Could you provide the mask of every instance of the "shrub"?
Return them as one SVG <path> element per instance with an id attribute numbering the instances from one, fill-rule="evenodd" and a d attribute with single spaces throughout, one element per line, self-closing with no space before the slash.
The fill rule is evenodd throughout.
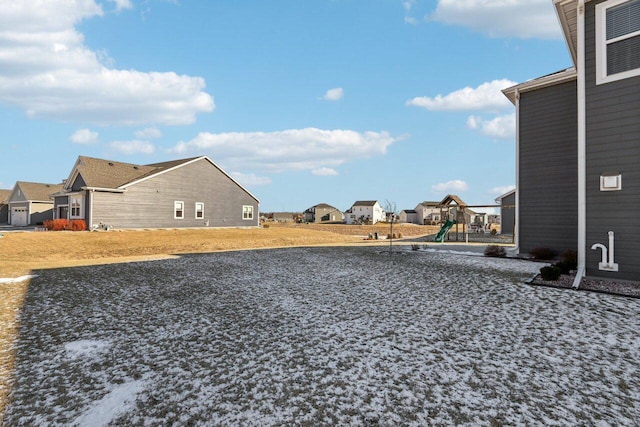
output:
<path id="1" fill-rule="evenodd" d="M 561 261 L 568 265 L 569 270 L 576 270 L 577 268 L 577 252 L 573 250 L 567 250 L 561 254 Z"/>
<path id="2" fill-rule="evenodd" d="M 570 273 L 571 269 L 569 264 L 563 261 L 560 261 L 556 263 L 555 262 L 554 266 L 557 267 L 560 273 L 561 274 L 565 275 Z"/>
<path id="3" fill-rule="evenodd" d="M 492 230 L 491 228 L 490 234 L 493 235 L 497 235 L 497 229 L 493 228 Z"/>
<path id="4" fill-rule="evenodd" d="M 84 220 L 72 220 L 70 221 L 66 219 L 55 219 L 53 220 L 45 220 L 43 224 L 46 229 L 52 231 L 60 231 L 64 230 L 77 231 L 81 231 L 86 230 L 86 224 Z"/>
<path id="5" fill-rule="evenodd" d="M 411 244 L 411 249 L 414 251 L 418 251 L 420 248 L 420 246 L 421 245 L 413 243 L 415 244 Z"/>
<path id="6" fill-rule="evenodd" d="M 506 251 L 504 247 L 496 245 L 490 245 L 485 249 L 484 254 L 485 256 L 492 257 L 506 257 Z"/>
<path id="7" fill-rule="evenodd" d="M 263 223 L 262 226 L 264 228 L 269 228 L 270 226 L 271 225 L 267 223 Z"/>
<path id="8" fill-rule="evenodd" d="M 553 281 L 557 280 L 560 276 L 560 270 L 557 266 L 553 265 L 555 266 L 546 266 L 541 268 L 540 271 L 541 276 L 543 280 L 549 281 Z"/>
<path id="9" fill-rule="evenodd" d="M 402 233 L 398 233 L 398 238 L 403 238 L 403 234 Z"/>
<path id="10" fill-rule="evenodd" d="M 554 259 L 557 255 L 557 253 L 553 250 L 549 248 L 543 247 L 538 247 L 538 248 L 531 249 L 530 254 L 534 259 L 539 260 L 550 260 Z"/>

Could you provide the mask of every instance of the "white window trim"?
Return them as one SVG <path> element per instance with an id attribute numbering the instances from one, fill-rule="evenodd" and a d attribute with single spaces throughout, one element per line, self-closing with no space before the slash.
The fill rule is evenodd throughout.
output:
<path id="1" fill-rule="evenodd" d="M 68 211 L 69 219 L 82 219 L 84 218 L 83 211 L 83 206 L 84 202 L 83 198 L 81 194 L 72 194 L 74 195 L 69 195 L 68 204 Z M 74 207 L 73 206 L 73 198 L 79 198 L 80 200 L 79 206 L 78 208 L 79 210 L 78 215 L 74 215 L 73 212 Z"/>
<path id="2" fill-rule="evenodd" d="M 245 220 L 253 220 L 254 218 L 254 211 L 253 206 L 249 205 L 243 205 L 242 212 L 242 219 Z M 244 212 L 245 214 L 245 208 L 250 208 L 251 216 L 250 218 L 245 218 Z"/>
<path id="3" fill-rule="evenodd" d="M 203 202 L 195 202 L 195 211 L 194 215 L 195 219 L 204 219 L 205 213 L 205 206 Z M 198 205 L 201 205 L 202 207 L 201 214 L 203 215 L 200 217 L 198 217 L 198 213 L 199 213 L 198 209 Z"/>
<path id="4" fill-rule="evenodd" d="M 183 201 L 174 201 L 174 219 L 184 219 L 185 213 L 185 205 Z M 177 210 L 177 205 L 179 202 L 182 206 L 181 212 L 182 210 L 182 216 L 177 216 L 178 208 Z"/>
<path id="5" fill-rule="evenodd" d="M 626 71 L 610 75 L 607 75 L 607 44 L 634 37 L 640 36 L 640 30 L 611 40 L 607 43 L 606 36 L 606 13 L 607 9 L 626 3 L 631 0 L 610 0 L 596 5 L 596 41 L 596 84 L 598 85 L 629 78 L 640 75 L 640 68 Z"/>

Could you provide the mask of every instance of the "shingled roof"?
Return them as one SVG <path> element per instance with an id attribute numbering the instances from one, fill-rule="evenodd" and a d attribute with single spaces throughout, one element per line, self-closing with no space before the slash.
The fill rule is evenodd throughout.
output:
<path id="1" fill-rule="evenodd" d="M 26 200 L 33 201 L 50 201 L 50 195 L 57 192 L 61 191 L 63 188 L 63 184 L 50 184 L 42 183 L 24 182 L 20 181 L 16 183 L 22 192 Z"/>
<path id="2" fill-rule="evenodd" d="M 0 205 L 7 204 L 11 193 L 11 190 L 0 190 Z"/>
<path id="3" fill-rule="evenodd" d="M 130 183 L 191 161 L 198 157 L 145 165 L 140 165 L 81 156 L 77 160 L 75 171 L 76 169 L 82 177 L 87 187 L 116 189 Z M 73 182 L 68 182 L 68 186 L 73 185 Z"/>

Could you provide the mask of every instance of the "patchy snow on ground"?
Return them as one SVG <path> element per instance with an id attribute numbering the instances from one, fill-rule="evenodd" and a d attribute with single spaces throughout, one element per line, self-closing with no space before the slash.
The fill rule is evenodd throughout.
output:
<path id="1" fill-rule="evenodd" d="M 0 284 L 9 284 L 20 283 L 33 278 L 38 277 L 35 275 L 26 275 L 15 278 L 0 278 Z"/>
<path id="2" fill-rule="evenodd" d="M 192 255 L 173 260 L 41 271 L 32 281 L 21 317 L 21 334 L 17 345 L 15 381 L 5 421 L 7 425 L 358 425 L 549 425 L 597 425 L 636 426 L 640 417 L 640 300 L 621 297 L 523 285 L 540 268 L 537 264 L 520 260 L 401 250 L 391 255 L 377 248 L 303 248 Z"/>

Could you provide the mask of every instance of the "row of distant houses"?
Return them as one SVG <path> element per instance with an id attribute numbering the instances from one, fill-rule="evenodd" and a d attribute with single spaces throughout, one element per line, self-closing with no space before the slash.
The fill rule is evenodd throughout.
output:
<path id="1" fill-rule="evenodd" d="M 386 212 L 378 200 L 367 200 L 365 201 L 357 201 L 349 208 L 343 212 L 339 209 L 329 204 L 323 203 L 312 206 L 301 213 L 277 212 L 270 214 L 265 214 L 265 219 L 281 222 L 332 223 L 343 222 L 347 224 L 374 224 L 381 221 L 389 221 L 391 212 Z M 457 218 L 457 209 L 462 212 L 464 222 L 473 226 L 490 228 L 491 226 L 500 224 L 501 215 L 475 211 L 466 207 L 466 203 L 455 195 L 448 195 L 441 201 L 427 201 L 419 203 L 414 209 L 406 209 L 399 212 L 394 220 L 403 223 L 408 223 L 420 225 L 438 225 L 450 217 Z M 509 232 L 513 232 L 512 226 Z"/>
<path id="2" fill-rule="evenodd" d="M 79 156 L 67 179 L 58 184 L 17 181 L 12 190 L 1 190 L 0 195 L 0 223 L 5 222 L 13 226 L 38 225 L 49 219 L 84 220 L 88 229 L 106 228 L 232 227 L 255 226 L 259 224 L 259 200 L 210 159 L 204 156 L 146 165 L 140 165 Z"/>

